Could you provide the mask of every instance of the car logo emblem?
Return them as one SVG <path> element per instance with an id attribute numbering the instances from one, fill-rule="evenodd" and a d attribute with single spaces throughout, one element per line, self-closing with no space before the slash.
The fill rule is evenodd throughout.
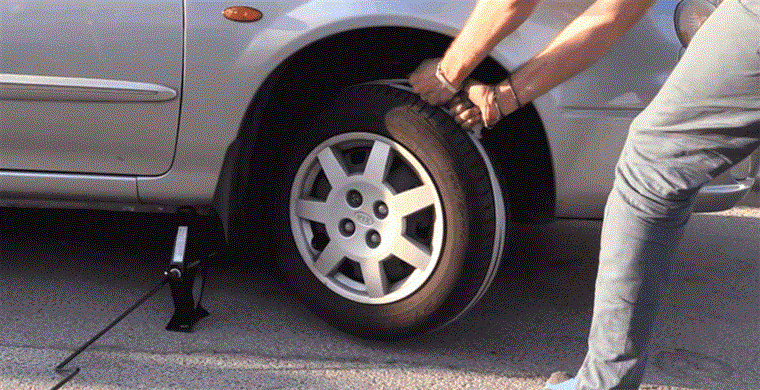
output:
<path id="1" fill-rule="evenodd" d="M 362 225 L 368 227 L 373 225 L 374 221 L 372 217 L 368 214 L 363 212 L 357 212 L 355 215 L 357 222 Z"/>

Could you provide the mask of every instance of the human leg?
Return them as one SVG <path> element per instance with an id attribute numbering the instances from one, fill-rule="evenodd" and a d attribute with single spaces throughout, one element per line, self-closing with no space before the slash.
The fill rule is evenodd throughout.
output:
<path id="1" fill-rule="evenodd" d="M 672 258 L 690 215 L 694 196 L 701 186 L 740 161 L 760 145 L 760 33 L 757 0 L 726 0 L 695 37 L 681 61 L 652 103 L 633 123 L 616 170 L 615 182 L 605 210 L 592 324 L 589 336 L 589 351 L 577 377 L 577 389 L 638 389 L 646 363 L 648 346 L 663 290 L 668 286 Z"/>

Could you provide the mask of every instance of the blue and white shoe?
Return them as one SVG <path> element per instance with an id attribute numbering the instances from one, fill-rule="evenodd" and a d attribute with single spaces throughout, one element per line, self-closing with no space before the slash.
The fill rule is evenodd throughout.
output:
<path id="1" fill-rule="evenodd" d="M 546 384 L 545 388 L 551 390 L 575 390 L 576 379 L 572 377 L 568 374 L 564 372 L 554 372 L 550 377 Z"/>

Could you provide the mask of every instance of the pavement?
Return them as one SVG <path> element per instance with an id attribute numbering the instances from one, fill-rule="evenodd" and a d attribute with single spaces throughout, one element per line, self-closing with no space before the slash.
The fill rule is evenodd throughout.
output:
<path id="1" fill-rule="evenodd" d="M 72 362 L 84 370 L 63 389 L 111 390 L 140 389 L 540 389 L 550 373 L 558 369 L 573 371 L 582 363 L 591 314 L 600 221 L 564 220 L 542 227 L 515 225 L 508 249 L 520 262 L 503 268 L 488 294 L 468 315 L 448 328 L 417 338 L 392 343 L 372 342 L 349 337 L 314 317 L 264 269 L 246 264 L 234 264 L 214 269 L 203 304 L 212 314 L 198 323 L 194 333 L 176 333 L 163 330 L 173 309 L 167 289 L 161 291 Z M 76 212 L 0 211 L 0 346 L 0 389 L 48 389 L 60 379 L 51 369 L 159 281 L 166 259 L 165 231 L 159 217 L 125 216 L 112 217 Z M 653 339 L 651 357 L 642 389 L 760 390 L 760 327 L 758 323 L 760 292 L 758 237 L 760 225 L 760 196 L 752 193 L 739 207 L 725 212 L 693 215 L 677 258 L 671 288 Z"/>

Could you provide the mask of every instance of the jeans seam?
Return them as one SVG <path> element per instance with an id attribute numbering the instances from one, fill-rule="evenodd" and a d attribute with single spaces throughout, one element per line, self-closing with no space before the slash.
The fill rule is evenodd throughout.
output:
<path id="1" fill-rule="evenodd" d="M 759 15 L 754 11 L 751 9 L 746 5 L 744 0 L 740 0 L 736 1 L 745 9 L 745 11 L 752 15 L 757 19 L 760 20 L 760 15 Z"/>

